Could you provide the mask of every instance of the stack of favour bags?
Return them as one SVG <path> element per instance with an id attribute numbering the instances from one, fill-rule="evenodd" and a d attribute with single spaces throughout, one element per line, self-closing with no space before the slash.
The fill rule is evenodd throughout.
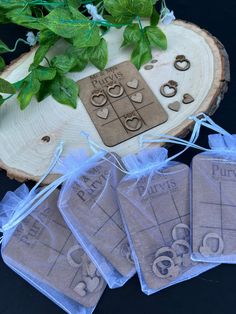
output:
<path id="1" fill-rule="evenodd" d="M 30 192 L 24 183 L 14 192 L 8 192 L 0 204 L 0 222 L 3 235 L 1 251 L 4 262 L 13 270 L 67 312 L 74 314 L 89 314 L 93 312 L 108 283 L 109 288 L 120 288 L 137 272 L 143 292 L 149 295 L 169 286 L 191 278 L 222 263 L 236 263 L 236 196 L 234 189 L 236 182 L 236 136 L 230 134 L 216 124 L 208 116 L 190 117 L 196 122 L 191 138 L 187 141 L 168 136 L 146 140 L 142 138 L 142 142 L 153 143 L 168 142 L 185 146 L 181 152 L 169 158 L 167 149 L 154 146 L 142 149 L 138 154 L 128 155 L 121 159 L 118 155 L 97 148 L 96 144 L 89 140 L 90 147 L 95 151 L 90 157 L 84 149 L 69 153 L 65 158 L 61 158 L 62 149 L 60 145 L 48 170 Z M 173 161 L 190 147 L 204 151 L 193 158 L 191 169 L 185 164 Z M 195 144 L 202 125 L 218 132 L 209 136 L 209 150 Z M 43 189 L 39 186 L 54 167 L 61 176 Z"/>

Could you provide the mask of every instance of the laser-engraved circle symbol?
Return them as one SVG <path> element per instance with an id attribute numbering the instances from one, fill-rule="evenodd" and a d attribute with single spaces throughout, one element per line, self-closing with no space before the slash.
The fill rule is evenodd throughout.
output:
<path id="1" fill-rule="evenodd" d="M 126 129 L 130 131 L 135 131 L 139 130 L 142 126 L 142 122 L 140 118 L 136 115 L 130 115 L 125 117 L 125 121 L 124 124 Z"/>
<path id="2" fill-rule="evenodd" d="M 169 98 L 174 97 L 177 93 L 177 89 L 178 83 L 172 80 L 164 84 L 160 87 L 160 92 L 162 95 L 163 96 Z"/>
<path id="3" fill-rule="evenodd" d="M 124 89 L 120 84 L 116 83 L 107 87 L 107 91 L 110 96 L 114 98 L 120 97 L 124 92 Z M 117 86 L 119 88 L 119 92 L 117 93 L 111 92 L 116 89 Z"/>
<path id="4" fill-rule="evenodd" d="M 223 252 L 224 248 L 224 244 L 223 240 L 218 234 L 214 233 L 209 233 L 204 237 L 203 241 L 203 245 L 201 246 L 199 250 L 201 254 L 205 257 L 213 257 L 218 256 Z M 209 239 L 216 239 L 218 242 L 218 246 L 216 250 L 213 250 L 209 245 Z"/>
<path id="5" fill-rule="evenodd" d="M 160 278 L 167 279 L 171 279 L 177 277 L 179 274 L 179 267 L 175 265 L 173 260 L 167 256 L 158 256 L 154 261 L 152 267 L 152 269 L 155 275 Z"/>
<path id="6" fill-rule="evenodd" d="M 85 253 L 84 252 L 80 245 L 76 244 L 69 249 L 67 253 L 67 260 L 69 264 L 73 267 L 77 267 L 77 268 L 82 266 L 83 262 L 83 257 Z"/>
<path id="7" fill-rule="evenodd" d="M 93 105 L 97 107 L 101 107 L 105 105 L 107 101 L 107 97 L 103 91 L 94 91 L 92 95 L 90 100 Z"/>
<path id="8" fill-rule="evenodd" d="M 173 229 L 172 232 L 172 236 L 173 240 L 180 240 L 179 236 L 178 235 L 178 229 L 179 231 L 183 230 L 184 234 L 184 239 L 189 239 L 190 231 L 190 230 L 189 226 L 183 223 L 179 223 L 181 224 L 177 224 Z M 186 235 L 187 233 L 187 237 Z"/>
<path id="9" fill-rule="evenodd" d="M 183 55 L 178 55 L 176 58 L 175 62 L 174 63 L 174 67 L 179 71 L 186 71 L 190 69 L 191 64 L 189 60 Z"/>

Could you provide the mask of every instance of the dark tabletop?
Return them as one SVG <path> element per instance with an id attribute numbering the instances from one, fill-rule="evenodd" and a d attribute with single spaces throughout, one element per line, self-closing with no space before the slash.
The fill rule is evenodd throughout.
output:
<path id="1" fill-rule="evenodd" d="M 236 306 L 236 265 L 222 265 L 189 281 L 175 285 L 151 296 L 144 295 L 141 291 L 138 279 L 135 277 L 122 288 L 114 290 L 106 290 L 94 313 L 99 314 L 188 314 L 213 314 L 234 313 Z M 235 34 L 236 22 L 236 0 L 221 1 L 217 0 L 167 0 L 168 7 L 174 10 L 177 17 L 192 22 L 209 31 L 219 39 L 225 46 L 230 57 L 232 81 L 229 86 L 229 90 L 214 117 L 214 121 L 232 133 L 236 133 L 236 81 L 234 77 L 236 70 L 236 38 Z M 0 264 L 0 314 L 37 314 L 48 313 L 53 314 L 64 312 L 27 283 L 7 267 L 1 259 Z M 0 26 L 0 38 L 12 48 L 17 38 L 21 37 L 25 38 L 26 29 L 12 25 Z M 13 180 L 9 180 L 3 171 L 0 174 L 0 199 L 9 190 L 13 190 L 21 184 Z M 28 49 L 25 45 L 19 44 L 17 52 L 6 55 L 6 62 L 9 62 Z M 189 164 L 196 151 L 190 150 L 178 159 Z M 207 136 L 208 132 L 204 129 L 198 142 L 202 145 L 207 145 Z M 176 147 L 170 148 L 170 154 L 175 153 Z"/>

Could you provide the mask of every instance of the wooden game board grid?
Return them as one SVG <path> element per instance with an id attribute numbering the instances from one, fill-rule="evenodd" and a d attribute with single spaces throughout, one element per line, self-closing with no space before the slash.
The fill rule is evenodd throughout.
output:
<path id="1" fill-rule="evenodd" d="M 152 105 L 155 102 L 153 101 L 145 105 L 139 107 L 139 109 L 137 109 L 133 103 L 133 102 L 130 97 L 134 94 L 135 94 L 144 90 L 146 89 L 144 88 L 137 89 L 133 92 L 128 94 L 126 90 L 123 85 L 119 81 L 119 85 L 122 87 L 123 87 L 125 95 L 122 97 L 118 98 L 114 98 L 114 101 L 111 101 L 109 96 L 107 92 L 106 92 L 104 88 L 103 91 L 106 95 L 107 97 L 108 106 L 110 104 L 115 113 L 117 117 L 117 118 L 103 124 L 101 125 L 104 126 L 113 122 L 117 120 L 119 120 L 125 130 L 127 134 L 132 131 L 127 130 L 124 125 L 121 118 L 123 118 L 128 115 L 126 114 L 119 116 L 113 104 L 116 102 L 121 100 L 127 97 L 129 100 L 133 108 L 133 111 L 130 111 L 130 114 L 134 112 L 138 114 L 139 118 L 140 118 L 144 125 L 146 125 L 146 124 L 139 112 L 142 108 Z M 95 109 L 92 111 L 96 111 L 99 109 Z M 136 130 L 138 131 L 133 131 L 136 132 L 141 130 Z"/>
<path id="2" fill-rule="evenodd" d="M 224 207 L 231 207 L 236 208 L 236 205 L 232 204 L 227 204 L 223 203 L 222 198 L 222 183 L 223 182 L 219 181 L 219 198 L 220 198 L 219 202 L 212 202 L 200 201 L 201 204 L 207 205 L 220 206 L 220 227 L 204 225 L 199 226 L 202 228 L 211 229 L 220 230 L 220 233 L 223 241 L 224 231 L 229 231 L 236 232 L 236 229 L 232 228 L 224 228 L 223 223 L 223 217 Z"/>
<path id="3" fill-rule="evenodd" d="M 123 226 L 118 224 L 114 219 L 114 216 L 118 213 L 120 212 L 119 208 L 115 210 L 113 214 L 109 215 L 106 210 L 106 209 L 103 208 L 96 199 L 92 198 L 91 198 L 101 211 L 108 217 L 102 225 L 98 227 L 98 229 L 94 232 L 93 237 L 97 235 L 104 227 L 106 225 L 110 222 L 114 223 L 112 224 L 114 228 L 118 228 L 119 230 L 123 232 L 124 235 L 122 239 L 111 249 L 110 253 L 111 253 L 127 238 L 126 233 Z M 112 185 L 109 186 L 113 189 Z"/>
<path id="4" fill-rule="evenodd" d="M 150 206 L 156 221 L 155 225 L 154 225 L 150 227 L 139 230 L 140 231 L 135 232 L 135 234 L 144 232 L 155 228 L 159 230 L 161 234 L 164 245 L 167 245 L 167 243 L 164 237 L 160 227 L 163 225 L 164 225 L 175 220 L 180 220 L 180 223 L 183 223 L 183 218 L 184 218 L 190 215 L 190 213 L 182 215 L 180 215 L 180 213 L 174 198 L 173 194 L 170 192 L 169 191 L 170 198 L 173 205 L 171 208 L 175 210 L 176 214 L 177 214 L 176 217 L 162 222 L 159 222 L 156 214 L 155 209 L 153 206 L 151 199 L 150 200 Z"/>
<path id="5" fill-rule="evenodd" d="M 53 263 L 48 271 L 47 276 L 48 278 L 55 267 L 60 256 L 64 256 L 63 251 L 67 244 L 71 236 L 73 236 L 72 232 L 71 232 L 67 226 L 57 221 L 54 218 L 50 217 L 52 218 L 47 217 L 47 224 L 52 223 L 56 224 L 59 227 L 64 229 L 69 232 L 68 236 L 67 236 L 63 245 L 60 250 L 58 250 L 55 248 L 41 241 L 39 241 L 42 245 L 50 249 L 58 254 Z M 73 278 L 69 284 L 69 288 L 71 288 L 76 277 L 79 271 L 81 271 L 80 267 L 78 267 Z M 43 229 L 44 231 L 44 228 Z"/>

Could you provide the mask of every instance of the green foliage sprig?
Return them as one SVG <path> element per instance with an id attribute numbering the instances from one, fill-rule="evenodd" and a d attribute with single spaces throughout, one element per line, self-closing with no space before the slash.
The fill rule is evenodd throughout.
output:
<path id="1" fill-rule="evenodd" d="M 165 35 L 158 26 L 159 14 L 156 9 L 156 0 L 92 0 L 88 1 L 82 0 L 27 0 L 23 1 L 13 0 L 0 0 L 0 24 L 12 23 L 38 31 L 38 46 L 32 63 L 29 68 L 29 74 L 21 80 L 12 84 L 1 78 L 0 83 L 0 93 L 9 95 L 5 98 L 0 94 L 0 105 L 17 92 L 17 98 L 22 110 L 30 104 L 32 97 L 36 97 L 39 102 L 51 95 L 57 102 L 76 108 L 77 98 L 79 91 L 79 85 L 65 75 L 74 71 L 83 71 L 90 62 L 100 70 L 104 69 L 108 60 L 108 47 L 103 35 L 112 27 L 119 28 L 124 27 L 122 47 L 128 46 L 132 47 L 131 60 L 138 69 L 152 58 L 152 48 L 167 49 L 167 40 Z M 68 48 L 63 54 L 56 55 L 49 61 L 46 56 L 48 52 L 60 39 L 66 40 Z M 12 50 L 0 40 L 0 55 L 9 52 L 14 51 L 19 41 L 26 42 L 20 38 Z M 141 18 L 150 18 L 150 25 L 145 27 L 142 26 Z M 0 56 L 0 71 L 4 70 L 5 64 L 4 59 Z M 47 66 L 41 66 L 43 60 L 47 60 Z"/>

